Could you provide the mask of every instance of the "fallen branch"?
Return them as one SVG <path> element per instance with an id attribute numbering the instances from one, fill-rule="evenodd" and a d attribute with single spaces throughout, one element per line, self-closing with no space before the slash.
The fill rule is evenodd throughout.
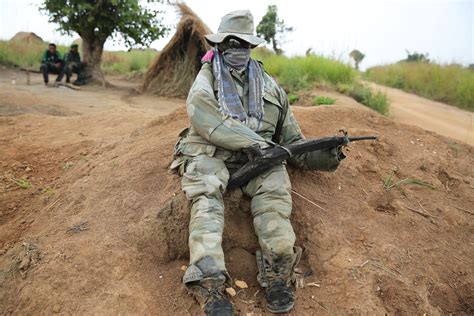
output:
<path id="1" fill-rule="evenodd" d="M 425 212 L 424 213 L 434 218 L 438 218 L 437 217 L 433 215 L 424 208 L 420 202 L 421 201 L 416 200 L 421 209 Z"/>
<path id="2" fill-rule="evenodd" d="M 459 207 L 455 206 L 454 206 L 455 208 L 461 211 L 471 215 L 474 215 L 474 213 Z"/>
<path id="3" fill-rule="evenodd" d="M 293 193 L 298 196 L 305 200 L 311 204 L 326 212 L 328 212 L 328 210 L 327 210 L 313 201 L 308 198 L 297 192 L 293 189 L 291 189 L 292 193 Z"/>
<path id="4" fill-rule="evenodd" d="M 37 69 L 31 69 L 20 67 L 20 70 L 28 72 L 37 73 L 41 73 L 41 71 Z"/>
<path id="5" fill-rule="evenodd" d="M 433 217 L 431 216 L 430 215 L 415 209 L 408 206 L 405 206 L 405 208 L 424 217 L 426 218 Z"/>
<path id="6" fill-rule="evenodd" d="M 45 207 L 39 212 L 41 212 L 47 210 L 49 210 L 61 200 L 59 199 L 56 200 Z"/>

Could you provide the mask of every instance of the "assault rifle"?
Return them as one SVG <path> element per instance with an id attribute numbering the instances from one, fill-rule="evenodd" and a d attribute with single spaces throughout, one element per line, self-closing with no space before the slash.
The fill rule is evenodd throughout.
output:
<path id="1" fill-rule="evenodd" d="M 346 135 L 342 136 L 326 137 L 318 139 L 305 141 L 299 143 L 282 146 L 278 145 L 274 147 L 262 150 L 258 147 L 251 147 L 247 149 L 247 152 L 251 158 L 249 162 L 239 169 L 231 176 L 228 185 L 228 189 L 237 188 L 247 184 L 250 180 L 268 170 L 273 166 L 292 157 L 308 152 L 325 149 L 335 148 L 341 146 L 345 146 L 350 142 L 365 140 L 376 140 L 377 136 L 357 136 L 349 137 Z"/>

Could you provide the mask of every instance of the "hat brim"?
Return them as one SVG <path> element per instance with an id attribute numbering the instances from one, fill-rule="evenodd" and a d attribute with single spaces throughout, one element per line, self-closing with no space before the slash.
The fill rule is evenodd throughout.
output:
<path id="1" fill-rule="evenodd" d="M 207 40 L 210 44 L 218 44 L 223 42 L 226 38 L 230 36 L 234 36 L 243 40 L 249 43 L 254 47 L 255 47 L 265 42 L 265 40 L 261 38 L 252 35 L 241 33 L 214 33 L 216 34 L 211 34 L 205 35 L 205 36 Z"/>

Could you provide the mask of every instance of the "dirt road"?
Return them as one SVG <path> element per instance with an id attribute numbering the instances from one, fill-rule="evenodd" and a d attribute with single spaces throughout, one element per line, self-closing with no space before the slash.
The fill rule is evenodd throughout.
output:
<path id="1" fill-rule="evenodd" d="M 427 130 L 462 141 L 470 145 L 474 145 L 474 113 L 466 111 L 438 102 L 426 99 L 400 90 L 379 85 L 372 83 L 368 83 L 376 89 L 387 94 L 390 100 L 390 112 L 389 116 L 396 122 L 408 124 L 420 127 Z"/>
<path id="2" fill-rule="evenodd" d="M 184 266 L 188 263 L 187 232 L 189 205 L 181 190 L 179 177 L 167 170 L 177 135 L 188 123 L 184 101 L 133 94 L 125 82 L 116 81 L 122 88 L 113 89 L 87 86 L 82 91 L 43 87 L 40 76 L 35 76 L 30 86 L 26 85 L 21 73 L 0 69 L 0 315 L 59 314 L 203 315 L 196 303 L 180 286 Z M 292 220 L 298 243 L 304 250 L 298 278 L 306 287 L 298 289 L 294 315 L 331 315 L 335 314 L 404 315 L 474 315 L 473 232 L 474 198 L 473 147 L 419 128 L 394 122 L 343 96 L 337 95 L 336 105 L 315 107 L 309 102 L 292 108 L 304 134 L 310 138 L 328 135 L 345 125 L 353 135 L 373 134 L 380 136 L 377 142 L 359 142 L 345 149 L 347 157 L 335 173 L 289 170 L 294 194 Z M 226 194 L 225 229 L 223 243 L 228 271 L 236 279 L 246 281 L 249 288 L 239 290 L 232 300 L 241 315 L 266 315 L 263 291 L 256 281 L 255 251 L 258 243 L 253 230 L 249 199 L 236 190 Z M 406 182 L 414 177 L 430 184 L 414 185 Z M 15 87 L 10 84 L 10 75 L 18 77 Z"/>

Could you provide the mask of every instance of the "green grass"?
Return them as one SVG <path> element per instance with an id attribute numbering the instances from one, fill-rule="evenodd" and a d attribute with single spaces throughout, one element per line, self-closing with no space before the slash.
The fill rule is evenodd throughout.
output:
<path id="1" fill-rule="evenodd" d="M 150 49 L 146 49 L 144 50 L 138 50 L 124 51 L 110 52 L 108 51 L 104 52 L 102 64 L 102 69 L 105 74 L 117 74 L 124 75 L 129 74 L 144 73 L 155 57 L 158 53 L 157 51 Z"/>
<path id="2" fill-rule="evenodd" d="M 336 101 L 336 99 L 324 96 L 316 96 L 313 101 L 313 105 L 333 105 Z"/>
<path id="3" fill-rule="evenodd" d="M 401 89 L 408 92 L 417 94 L 424 97 L 438 101 L 447 103 L 470 111 L 474 111 L 474 71 L 455 64 L 447 65 L 443 65 L 432 63 L 398 63 L 388 65 L 369 68 L 365 74 L 366 78 L 374 82 L 392 87 Z"/>
<path id="4" fill-rule="evenodd" d="M 262 61 L 268 73 L 277 78 L 278 82 L 288 91 L 290 103 L 291 104 L 297 101 L 299 92 L 313 88 L 316 86 L 322 86 L 336 89 L 340 92 L 348 95 L 354 98 L 359 102 L 371 108 L 384 115 L 388 114 L 389 104 L 386 95 L 380 92 L 375 93 L 368 87 L 358 83 L 358 74 L 351 66 L 331 58 L 316 55 L 289 57 L 275 54 L 264 48 L 258 48 L 253 51 L 253 58 Z M 320 102 L 328 102 L 320 104 L 334 104 L 329 100 L 325 100 L 321 99 Z"/>
<path id="5" fill-rule="evenodd" d="M 145 49 L 143 50 L 119 51 L 113 52 L 107 51 L 103 53 L 102 69 L 105 74 L 126 75 L 133 73 L 144 73 L 147 68 L 158 52 L 151 49 Z M 11 41 L 0 41 L 0 64 L 10 66 L 17 66 L 27 68 L 39 68 L 42 55 L 48 44 L 46 43 L 27 43 Z M 58 45 L 57 48 L 62 56 L 69 50 L 69 46 Z"/>
<path id="6" fill-rule="evenodd" d="M 48 44 L 46 43 L 26 43 L 14 41 L 0 41 L 0 64 L 5 65 L 12 66 L 16 66 L 28 68 L 39 68 L 42 55 Z M 67 50 L 67 46 L 58 46 L 58 51 L 63 55 Z"/>
<path id="7" fill-rule="evenodd" d="M 342 84 L 351 84 L 355 82 L 356 78 L 356 71 L 349 65 L 330 58 L 316 55 L 289 57 L 274 54 L 264 49 L 257 49 L 252 52 L 254 58 L 263 62 L 266 71 L 277 78 L 280 84 L 290 93 L 295 93 L 301 90 L 309 89 L 320 83 L 328 83 L 333 85 Z"/>

